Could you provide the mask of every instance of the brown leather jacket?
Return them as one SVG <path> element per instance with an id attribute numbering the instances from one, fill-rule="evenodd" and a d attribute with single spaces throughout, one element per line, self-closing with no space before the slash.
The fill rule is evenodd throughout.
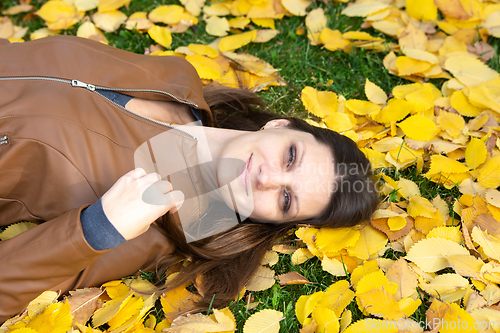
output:
<path id="1" fill-rule="evenodd" d="M 134 168 L 134 151 L 145 141 L 169 129 L 166 125 L 133 113 L 113 103 L 92 90 L 94 86 L 119 90 L 133 96 L 148 99 L 184 103 L 199 109 L 205 124 L 212 125 L 212 118 L 208 106 L 203 98 L 201 82 L 194 68 L 181 57 L 157 57 L 134 54 L 92 41 L 75 37 L 58 36 L 25 43 L 10 44 L 5 40 L 0 40 L 0 227 L 24 220 L 35 222 L 39 225 L 11 239 L 0 242 L 0 322 L 23 310 L 27 304 L 44 290 L 60 290 L 65 291 L 88 286 L 98 286 L 107 281 L 135 274 L 138 270 L 154 268 L 157 261 L 172 252 L 173 248 L 155 224 L 144 234 L 111 250 L 96 251 L 85 241 L 79 220 L 82 209 L 95 202 L 123 175 Z M 182 145 L 188 138 L 179 131 L 179 139 L 171 144 Z"/>

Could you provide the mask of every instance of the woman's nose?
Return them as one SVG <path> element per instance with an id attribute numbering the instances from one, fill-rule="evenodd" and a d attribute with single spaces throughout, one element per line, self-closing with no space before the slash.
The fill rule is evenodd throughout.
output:
<path id="1" fill-rule="evenodd" d="M 262 164 L 259 169 L 256 181 L 257 188 L 261 190 L 266 189 L 279 189 L 281 186 L 280 180 L 282 177 L 282 172 L 281 168 L 266 164 Z"/>

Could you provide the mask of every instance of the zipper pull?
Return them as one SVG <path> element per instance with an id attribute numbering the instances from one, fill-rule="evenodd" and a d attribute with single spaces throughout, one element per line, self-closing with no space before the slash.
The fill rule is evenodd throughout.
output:
<path id="1" fill-rule="evenodd" d="M 96 87 L 94 85 L 85 83 L 77 80 L 72 80 L 71 83 L 73 87 L 83 87 L 89 89 L 87 90 L 95 91 Z"/>

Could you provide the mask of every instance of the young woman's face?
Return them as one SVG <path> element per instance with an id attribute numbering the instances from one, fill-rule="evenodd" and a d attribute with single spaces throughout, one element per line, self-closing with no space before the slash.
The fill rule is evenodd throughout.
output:
<path id="1" fill-rule="evenodd" d="M 231 183 L 234 200 L 238 203 L 246 202 L 251 212 L 249 217 L 260 222 L 270 222 L 279 223 L 302 220 L 317 216 L 327 207 L 333 188 L 334 181 L 333 164 L 333 158 L 329 148 L 317 142 L 313 135 L 300 131 L 289 129 L 278 122 L 258 132 L 251 132 L 243 134 L 230 141 L 224 148 L 220 157 L 244 160 L 243 168 L 238 172 L 240 176 Z"/>

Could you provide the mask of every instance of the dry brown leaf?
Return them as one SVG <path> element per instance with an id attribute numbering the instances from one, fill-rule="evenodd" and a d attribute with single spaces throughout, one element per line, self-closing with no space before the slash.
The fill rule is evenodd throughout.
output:
<path id="1" fill-rule="evenodd" d="M 70 291 L 70 296 L 65 299 L 70 304 L 71 312 L 73 319 L 72 324 L 74 328 L 78 324 L 85 325 L 97 308 L 97 303 L 99 296 L 105 292 L 99 288 L 85 288 L 83 289 L 79 289 L 74 291 Z"/>
<path id="2" fill-rule="evenodd" d="M 303 276 L 300 274 L 294 271 L 287 273 L 279 275 L 278 274 L 279 284 L 281 285 L 302 284 L 308 284 L 312 283 Z"/>

